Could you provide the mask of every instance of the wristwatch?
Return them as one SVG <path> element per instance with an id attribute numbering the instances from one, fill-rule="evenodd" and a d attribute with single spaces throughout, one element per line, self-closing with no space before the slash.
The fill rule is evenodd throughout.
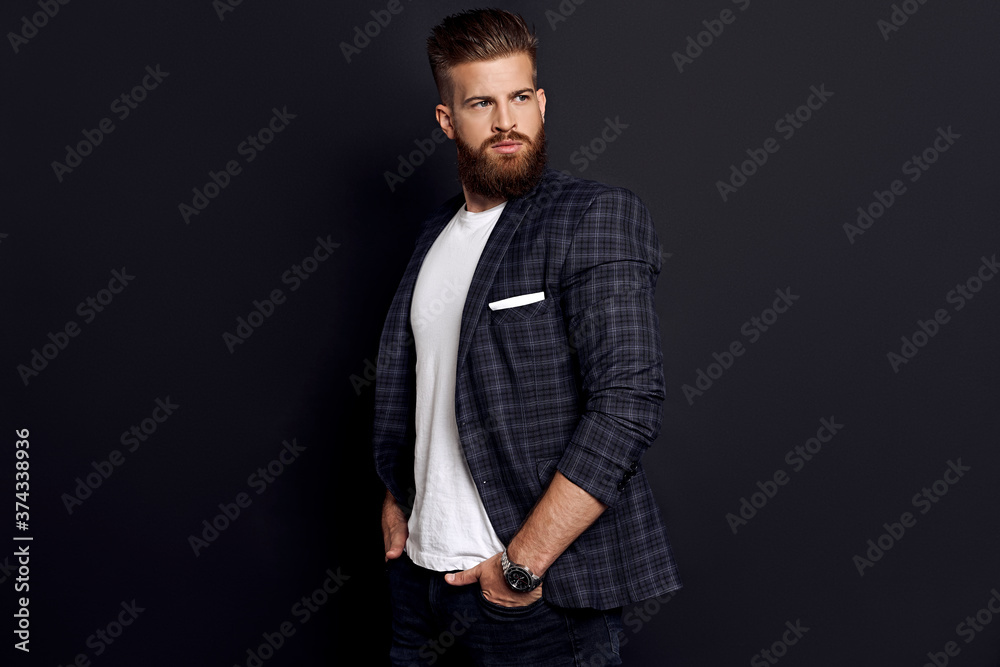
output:
<path id="1" fill-rule="evenodd" d="M 533 574 L 530 569 L 526 566 L 510 562 L 505 548 L 501 558 L 501 565 L 506 583 L 513 591 L 522 593 L 531 591 L 537 587 L 541 582 L 542 578 Z"/>

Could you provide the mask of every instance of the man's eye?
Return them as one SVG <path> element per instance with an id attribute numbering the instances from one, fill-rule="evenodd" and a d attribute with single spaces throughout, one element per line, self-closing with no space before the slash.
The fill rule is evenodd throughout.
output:
<path id="1" fill-rule="evenodd" d="M 519 101 L 526 101 L 530 98 L 525 94 L 522 94 L 515 97 Z"/>
<path id="2" fill-rule="evenodd" d="M 488 105 L 489 103 L 488 101 L 484 100 L 472 104 L 474 108 L 485 108 L 485 106 L 480 106 L 483 105 Z"/>

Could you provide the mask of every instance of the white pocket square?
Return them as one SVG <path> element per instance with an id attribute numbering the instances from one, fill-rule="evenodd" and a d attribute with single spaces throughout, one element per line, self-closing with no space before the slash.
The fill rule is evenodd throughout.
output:
<path id="1" fill-rule="evenodd" d="M 489 308 L 494 311 L 521 306 L 544 300 L 545 297 L 544 292 L 536 292 L 538 293 L 525 294 L 507 298 L 494 302 L 488 304 Z"/>

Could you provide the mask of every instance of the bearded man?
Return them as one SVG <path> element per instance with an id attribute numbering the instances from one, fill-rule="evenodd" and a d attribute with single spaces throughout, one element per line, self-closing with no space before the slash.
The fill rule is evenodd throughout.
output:
<path id="1" fill-rule="evenodd" d="M 374 452 L 377 471 L 387 488 L 382 511 L 385 556 L 393 609 L 392 665 L 571 665 L 618 664 L 622 605 L 664 595 L 680 587 L 669 542 L 640 460 L 659 432 L 664 392 L 659 327 L 653 300 L 661 249 L 647 209 L 632 192 L 546 169 L 544 124 L 546 95 L 537 85 L 536 37 L 521 17 L 499 10 L 475 10 L 447 17 L 428 38 L 428 55 L 441 100 L 435 115 L 444 133 L 456 143 L 462 192 L 435 211 L 423 226 L 383 327 L 376 377 Z"/>

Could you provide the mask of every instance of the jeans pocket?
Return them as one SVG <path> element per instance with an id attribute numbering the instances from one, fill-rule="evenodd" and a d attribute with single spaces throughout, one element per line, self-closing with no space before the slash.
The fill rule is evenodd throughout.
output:
<path id="1" fill-rule="evenodd" d="M 515 618 L 527 616 L 542 608 L 544 604 L 544 597 L 541 598 L 525 606 L 515 607 L 506 607 L 490 601 L 485 596 L 481 588 L 478 594 L 478 599 L 482 607 L 489 612 L 497 616 L 501 616 L 505 618 Z"/>

